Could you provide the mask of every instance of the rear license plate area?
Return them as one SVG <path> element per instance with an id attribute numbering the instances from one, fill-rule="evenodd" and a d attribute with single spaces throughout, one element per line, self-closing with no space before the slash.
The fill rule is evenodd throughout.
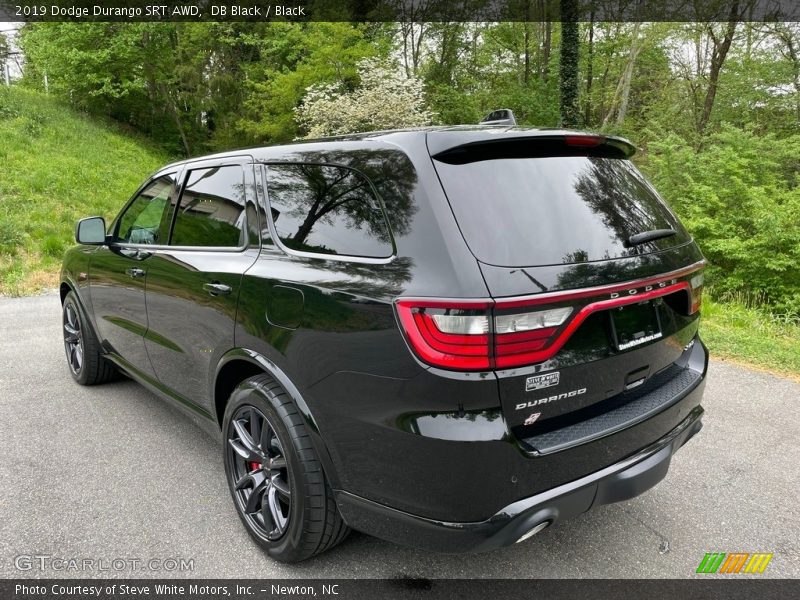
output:
<path id="1" fill-rule="evenodd" d="M 609 324 L 611 341 L 614 348 L 618 351 L 626 350 L 659 339 L 663 336 L 660 316 L 657 303 L 653 301 L 649 301 L 641 303 L 628 305 L 609 310 Z"/>

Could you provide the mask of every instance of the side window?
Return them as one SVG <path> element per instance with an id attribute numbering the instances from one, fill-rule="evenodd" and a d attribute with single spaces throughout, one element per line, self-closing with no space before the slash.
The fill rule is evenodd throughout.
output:
<path id="1" fill-rule="evenodd" d="M 236 165 L 191 170 L 188 173 L 185 188 L 181 196 L 173 232 L 170 244 L 177 246 L 214 247 L 228 247 L 235 248 L 244 246 L 246 237 L 245 216 L 245 193 L 244 174 L 242 168 Z"/>
<path id="2" fill-rule="evenodd" d="M 393 251 L 387 220 L 370 184 L 364 176 L 354 170 L 343 167 L 317 164 L 268 164 L 267 185 L 271 216 L 280 241 L 288 248 L 311 253 L 379 258 L 390 257 Z"/>
<path id="3" fill-rule="evenodd" d="M 168 233 L 170 211 L 165 210 L 175 190 L 175 174 L 170 174 L 159 177 L 153 181 L 143 190 L 139 194 L 127 208 L 118 221 L 114 233 L 114 239 L 120 242 L 135 244 L 165 244 Z"/>

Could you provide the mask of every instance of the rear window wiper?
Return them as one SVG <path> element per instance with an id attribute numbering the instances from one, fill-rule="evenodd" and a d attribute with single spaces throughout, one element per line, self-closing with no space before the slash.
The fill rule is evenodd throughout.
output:
<path id="1" fill-rule="evenodd" d="M 669 227 L 668 229 L 659 229 L 647 231 L 635 234 L 631 236 L 626 240 L 624 246 L 629 247 L 636 246 L 641 244 L 676 235 L 677 232 Z"/>

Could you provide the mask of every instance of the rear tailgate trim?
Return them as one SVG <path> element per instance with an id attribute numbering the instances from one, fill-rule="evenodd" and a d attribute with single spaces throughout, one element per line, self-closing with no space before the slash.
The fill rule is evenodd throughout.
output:
<path id="1" fill-rule="evenodd" d="M 690 265 L 658 276 L 645 278 L 619 283 L 569 290 L 539 293 L 526 296 L 518 296 L 508 299 L 500 297 L 495 300 L 498 307 L 509 308 L 542 304 L 548 304 L 557 302 L 596 297 L 605 293 L 611 294 L 656 285 L 683 277 L 704 268 L 706 261 L 702 260 Z M 642 298 L 641 295 L 635 297 Z"/>
<path id="2" fill-rule="evenodd" d="M 624 402 L 609 410 L 594 417 L 563 427 L 521 439 L 522 446 L 538 455 L 545 455 L 583 444 L 612 434 L 646 420 L 661 411 L 678 402 L 688 394 L 699 384 L 703 377 L 702 373 L 690 367 L 681 368 L 673 366 L 652 377 L 634 392 L 623 394 L 621 398 Z"/>

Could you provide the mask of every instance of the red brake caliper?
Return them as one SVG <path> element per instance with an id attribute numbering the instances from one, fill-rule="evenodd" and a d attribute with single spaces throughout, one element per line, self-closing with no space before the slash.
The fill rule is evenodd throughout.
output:
<path id="1" fill-rule="evenodd" d="M 257 462 L 250 462 L 249 465 L 251 471 L 257 470 L 257 469 L 261 468 L 261 463 Z"/>

